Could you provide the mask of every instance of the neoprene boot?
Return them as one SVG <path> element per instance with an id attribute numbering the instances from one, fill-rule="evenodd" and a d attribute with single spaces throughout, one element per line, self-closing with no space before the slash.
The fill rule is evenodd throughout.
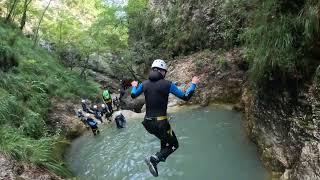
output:
<path id="1" fill-rule="evenodd" d="M 146 156 L 145 161 L 148 166 L 151 173 L 154 177 L 157 177 L 158 175 L 157 165 L 159 162 L 159 160 L 157 156 L 155 155 L 151 155 L 153 156 L 147 157 Z"/>

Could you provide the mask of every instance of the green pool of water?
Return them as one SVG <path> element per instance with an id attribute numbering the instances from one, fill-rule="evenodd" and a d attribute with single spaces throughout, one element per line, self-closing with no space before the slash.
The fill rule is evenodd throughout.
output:
<path id="1" fill-rule="evenodd" d="M 241 114 L 236 112 L 220 108 L 206 107 L 207 108 L 185 109 L 179 112 L 171 114 L 172 118 L 170 122 L 179 140 L 180 148 L 168 158 L 166 162 L 159 164 L 159 180 L 193 180 L 197 178 L 199 180 L 265 180 L 269 179 L 269 175 L 260 162 L 255 145 L 249 141 L 245 134 Z M 146 132 L 141 123 L 142 119 L 129 120 L 125 129 L 117 129 L 114 124 L 107 127 L 101 127 L 101 134 L 95 138 L 90 132 L 74 141 L 65 156 L 67 163 L 79 179 L 131 180 L 155 179 L 149 172 L 148 168 L 144 163 L 144 157 L 155 153 L 160 147 L 159 141 L 154 137 Z"/>

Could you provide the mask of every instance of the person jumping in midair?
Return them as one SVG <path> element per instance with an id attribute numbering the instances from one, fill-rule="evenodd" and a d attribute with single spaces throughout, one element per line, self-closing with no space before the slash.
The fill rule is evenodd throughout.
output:
<path id="1" fill-rule="evenodd" d="M 153 176 L 157 177 L 158 175 L 157 165 L 160 161 L 164 162 L 168 156 L 174 152 L 179 146 L 178 141 L 175 134 L 171 128 L 168 121 L 167 112 L 167 108 L 169 92 L 183 100 L 188 101 L 193 94 L 199 81 L 198 77 L 193 77 L 191 85 L 185 93 L 181 90 L 172 82 L 164 79 L 167 72 L 167 64 L 162 60 L 158 59 L 153 62 L 149 76 L 149 80 L 144 81 L 138 87 L 138 82 L 134 81 L 131 83 L 133 87 L 131 93 L 131 98 L 136 98 L 143 92 L 145 96 L 146 108 L 146 114 L 143 122 L 142 123 L 145 128 L 149 133 L 154 135 L 160 139 L 161 146 L 161 150 L 154 155 L 145 158 L 145 161 L 148 166 L 150 171 Z"/>

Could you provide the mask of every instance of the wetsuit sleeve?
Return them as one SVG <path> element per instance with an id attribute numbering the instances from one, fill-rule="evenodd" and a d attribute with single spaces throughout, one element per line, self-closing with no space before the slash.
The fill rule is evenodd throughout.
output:
<path id="1" fill-rule="evenodd" d="M 131 97 L 134 98 L 138 97 L 143 91 L 143 87 L 142 82 L 138 87 L 134 86 L 133 87 L 131 91 Z"/>
<path id="2" fill-rule="evenodd" d="M 196 88 L 196 84 L 191 83 L 193 84 L 187 89 L 186 93 L 185 93 L 176 86 L 175 84 L 171 83 L 170 89 L 170 93 L 174 94 L 177 97 L 183 100 L 188 101 L 192 96 Z"/>

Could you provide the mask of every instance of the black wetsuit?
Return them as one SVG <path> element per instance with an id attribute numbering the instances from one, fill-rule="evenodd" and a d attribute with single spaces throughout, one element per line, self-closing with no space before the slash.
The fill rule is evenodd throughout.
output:
<path id="1" fill-rule="evenodd" d="M 84 116 L 82 112 L 77 111 L 77 113 L 76 113 L 78 118 L 87 126 L 86 119 Z"/>
<path id="2" fill-rule="evenodd" d="M 115 118 L 115 120 L 117 127 L 118 128 L 124 128 L 125 126 L 126 121 L 125 117 L 121 114 L 119 116 L 118 114 Z"/>
<path id="3" fill-rule="evenodd" d="M 101 121 L 101 124 L 103 122 L 102 118 L 102 114 L 98 108 L 93 108 L 92 110 L 95 117 L 97 119 L 100 121 Z"/>
<path id="4" fill-rule="evenodd" d="M 146 115 L 142 123 L 145 128 L 149 133 L 154 135 L 160 139 L 161 144 L 161 148 L 160 152 L 157 152 L 156 155 L 160 161 L 165 161 L 168 156 L 176 150 L 179 146 L 179 144 L 175 134 L 170 125 L 166 117 L 167 115 L 167 108 L 169 93 L 171 93 L 184 100 L 189 100 L 191 97 L 197 85 L 192 84 L 185 94 L 176 86 L 176 85 L 169 81 L 163 79 L 163 76 L 159 72 L 155 71 L 151 71 L 149 76 L 149 80 L 145 81 L 137 87 L 133 87 L 131 94 L 132 98 L 139 96 L 143 92 L 145 96 L 146 106 Z"/>
<path id="5" fill-rule="evenodd" d="M 87 113 L 89 113 L 93 114 L 93 112 L 88 108 L 86 103 L 81 103 L 83 111 Z"/>
<path id="6" fill-rule="evenodd" d="M 118 112 L 119 111 L 120 105 L 120 100 L 116 97 L 117 98 L 113 99 L 113 104 L 116 108 Z"/>

